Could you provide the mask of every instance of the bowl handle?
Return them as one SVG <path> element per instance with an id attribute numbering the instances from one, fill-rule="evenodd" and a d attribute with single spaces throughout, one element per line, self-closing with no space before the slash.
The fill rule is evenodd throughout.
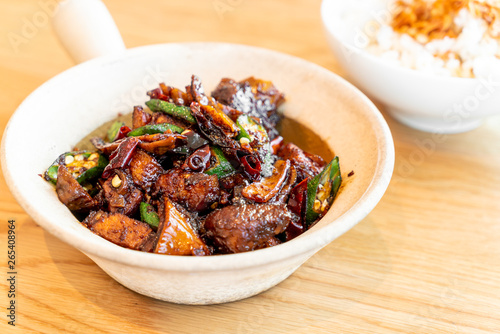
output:
<path id="1" fill-rule="evenodd" d="M 52 21 L 54 29 L 61 42 L 73 59 L 78 63 L 100 56 L 112 53 L 122 52 L 126 49 L 123 40 L 117 27 L 109 11 L 101 0 L 65 0 L 60 3 L 56 11 Z"/>

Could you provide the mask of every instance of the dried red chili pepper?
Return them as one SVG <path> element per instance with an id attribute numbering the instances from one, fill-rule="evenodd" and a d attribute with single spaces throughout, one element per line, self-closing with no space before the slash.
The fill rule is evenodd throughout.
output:
<path id="1" fill-rule="evenodd" d="M 169 100 L 168 96 L 164 95 L 162 89 L 158 88 L 152 90 L 147 92 L 147 95 L 152 99 L 157 99 L 165 101 L 167 101 Z"/>
<path id="2" fill-rule="evenodd" d="M 287 227 L 285 231 L 286 241 L 289 241 L 302 234 L 303 233 L 305 229 L 301 222 L 302 221 L 297 222 L 293 221 L 291 221 Z"/>
<path id="3" fill-rule="evenodd" d="M 307 178 L 303 180 L 292 189 L 288 202 L 288 208 L 302 219 L 305 207 L 306 196 L 308 179 Z"/>
<path id="4" fill-rule="evenodd" d="M 304 232 L 305 228 L 303 223 L 305 214 L 305 210 L 307 194 L 307 186 L 309 178 L 306 178 L 294 187 L 291 192 L 288 201 L 288 209 L 299 217 L 301 219 L 297 222 L 293 222 L 287 226 L 287 228 L 285 231 L 287 241 L 291 240 Z"/>
<path id="5" fill-rule="evenodd" d="M 182 168 L 188 168 L 193 171 L 198 172 L 203 172 L 210 166 L 210 162 L 211 152 L 209 145 L 206 145 L 192 153 L 186 160 Z"/>
<path id="6" fill-rule="evenodd" d="M 130 137 L 121 142 L 116 150 L 111 154 L 109 164 L 105 168 L 102 174 L 102 178 L 108 178 L 112 175 L 112 171 L 115 169 L 122 168 L 128 165 L 136 148 L 140 141 L 140 140 L 135 137 Z"/>
<path id="7" fill-rule="evenodd" d="M 244 168 L 244 171 L 248 177 L 254 181 L 256 181 L 260 179 L 261 165 L 261 163 L 258 158 L 252 155 L 247 155 L 240 158 L 240 161 Z"/>
<path id="8" fill-rule="evenodd" d="M 131 130 L 129 127 L 124 125 L 119 130 L 116 136 L 115 141 L 123 138 L 127 137 L 127 134 L 132 131 Z"/>
<path id="9" fill-rule="evenodd" d="M 271 176 L 263 178 L 258 182 L 254 182 L 246 186 L 241 192 L 242 196 L 258 203 L 263 203 L 267 202 L 273 198 L 279 193 L 283 186 L 286 180 L 291 166 L 289 160 L 280 160 L 275 163 L 273 172 Z"/>

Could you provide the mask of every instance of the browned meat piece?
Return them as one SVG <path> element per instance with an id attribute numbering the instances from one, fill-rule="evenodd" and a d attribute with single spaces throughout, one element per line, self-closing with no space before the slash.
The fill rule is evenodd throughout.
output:
<path id="1" fill-rule="evenodd" d="M 226 191 L 221 189 L 220 192 L 220 197 L 219 204 L 223 206 L 229 204 L 230 200 L 231 200 L 232 194 Z"/>
<path id="2" fill-rule="evenodd" d="M 220 187 L 226 190 L 231 191 L 237 186 L 244 186 L 248 185 L 248 182 L 246 178 L 240 173 L 236 173 L 229 176 L 219 179 L 219 181 Z"/>
<path id="3" fill-rule="evenodd" d="M 129 174 L 118 169 L 119 170 L 115 170 L 115 175 L 108 178 L 102 185 L 104 196 L 108 205 L 108 210 L 112 213 L 121 213 L 127 215 L 131 215 L 136 212 L 143 198 L 143 193 L 135 187 L 132 178 Z"/>
<path id="4" fill-rule="evenodd" d="M 325 161 L 321 157 L 305 152 L 293 143 L 288 143 L 282 146 L 278 152 L 278 156 L 284 160 L 288 159 L 291 163 L 297 170 L 297 183 L 308 177 L 312 177 L 316 175 L 321 172 L 325 165 Z"/>
<path id="5" fill-rule="evenodd" d="M 267 202 L 277 195 L 279 193 L 288 177 L 289 172 L 290 168 L 290 162 L 287 160 L 279 160 L 274 164 L 274 169 L 271 176 L 264 178 L 257 182 L 254 182 L 244 188 L 241 193 L 243 197 L 256 202 L 261 203 Z"/>
<path id="6" fill-rule="evenodd" d="M 136 250 L 150 251 L 152 248 L 154 238 L 155 240 L 156 235 L 149 225 L 145 223 L 128 217 L 120 213 L 109 213 L 102 211 L 95 211 L 90 213 L 88 217 L 83 222 L 91 231 L 109 241 L 120 246 Z"/>
<path id="7" fill-rule="evenodd" d="M 95 137 L 90 139 L 90 141 L 99 151 L 108 156 L 112 154 L 112 152 L 116 150 L 119 146 L 126 138 L 123 138 L 118 140 L 111 143 L 105 143 L 103 139 L 98 137 Z"/>
<path id="8" fill-rule="evenodd" d="M 135 137 L 140 140 L 139 147 L 148 152 L 158 155 L 162 155 L 168 151 L 180 146 L 186 143 L 186 137 L 182 135 L 178 134 L 162 133 L 164 134 L 158 134 L 146 135 Z"/>
<path id="9" fill-rule="evenodd" d="M 135 184 L 141 188 L 148 193 L 152 185 L 156 181 L 160 174 L 164 172 L 164 171 L 159 162 L 153 157 L 144 151 L 139 149 L 134 154 L 129 164 L 129 170 L 133 180 Z"/>
<path id="10" fill-rule="evenodd" d="M 206 105 L 210 105 L 214 106 L 215 101 L 207 96 L 205 94 L 203 86 L 199 77 L 195 75 L 192 75 L 191 80 L 191 85 L 186 87 L 186 92 L 191 96 L 192 100 L 198 102 L 199 104 Z"/>
<path id="11" fill-rule="evenodd" d="M 238 135 L 239 129 L 234 122 L 234 120 L 227 115 L 232 113 L 231 108 L 220 103 L 212 97 L 205 95 L 201 81 L 197 76 L 193 75 L 192 78 L 189 92 L 195 103 L 190 104 L 193 116 L 195 117 L 202 132 L 207 132 L 204 130 L 212 130 L 205 134 L 210 138 L 211 131 L 217 130 L 221 132 L 228 137 L 232 138 Z M 198 107 L 193 110 L 193 105 Z"/>
<path id="12" fill-rule="evenodd" d="M 238 83 L 232 79 L 228 78 L 223 78 L 215 89 L 211 94 L 217 101 L 225 105 L 233 106 L 234 108 L 243 112 L 249 112 L 251 107 L 252 100 L 253 94 L 251 94 L 251 90 L 243 90 L 239 97 L 237 94 L 241 89 Z"/>
<path id="13" fill-rule="evenodd" d="M 154 251 L 155 253 L 171 255 L 211 255 L 207 247 L 193 229 L 189 221 L 189 217 L 179 211 L 171 201 L 165 196 L 159 205 L 160 223 L 158 230 L 158 239 Z"/>
<path id="14" fill-rule="evenodd" d="M 190 211 L 203 211 L 219 200 L 220 194 L 218 179 L 216 175 L 209 175 L 175 168 L 160 176 L 157 181 L 155 187 L 155 195 L 163 194 L 175 202 L 184 206 Z"/>
<path id="15" fill-rule="evenodd" d="M 266 249 L 268 247 L 270 247 L 276 246 L 282 243 L 275 237 L 270 238 L 266 243 L 266 247 L 265 245 Z"/>
<path id="16" fill-rule="evenodd" d="M 238 110 L 243 113 L 252 116 L 260 118 L 271 139 L 275 138 L 278 134 L 275 127 L 280 118 L 277 112 L 277 108 L 284 102 L 284 94 L 278 91 L 270 81 L 265 81 L 251 77 L 238 82 L 227 78 L 223 78 L 211 95 L 219 102 Z"/>
<path id="17" fill-rule="evenodd" d="M 135 106 L 133 111 L 132 120 L 132 125 L 133 129 L 139 128 L 148 124 L 151 122 L 151 116 L 149 113 L 145 112 L 141 106 Z"/>
<path id="18" fill-rule="evenodd" d="M 223 111 L 221 106 L 219 108 L 208 105 L 200 105 L 200 108 L 205 118 L 207 118 L 211 123 L 222 131 L 227 137 L 232 138 L 236 137 L 239 133 L 240 130 L 234 121 L 229 118 Z"/>
<path id="19" fill-rule="evenodd" d="M 72 211 L 76 211 L 80 212 L 84 211 L 88 211 L 97 206 L 97 203 L 70 173 L 67 167 L 61 164 L 58 169 L 56 188 L 56 192 L 60 201 L 68 207 Z"/>
<path id="20" fill-rule="evenodd" d="M 238 134 L 239 130 L 235 123 L 226 115 L 221 111 L 210 106 L 202 105 L 194 101 L 190 106 L 192 115 L 194 116 L 198 124 L 200 131 L 211 141 L 215 144 L 224 147 L 236 149 L 240 149 L 241 147 L 240 143 L 233 138 Z"/>
<path id="21" fill-rule="evenodd" d="M 260 110 L 266 110 L 270 112 L 274 110 L 282 104 L 285 100 L 285 96 L 275 87 L 271 81 L 257 79 L 252 76 L 244 80 L 240 81 L 240 85 L 249 85 L 257 101 L 261 101 L 257 106 L 257 108 L 263 108 Z"/>
<path id="22" fill-rule="evenodd" d="M 287 203 L 290 194 L 295 184 L 296 184 L 297 176 L 296 168 L 294 166 L 290 166 L 290 169 L 286 180 L 281 190 L 277 196 L 273 198 L 273 202 L 276 203 Z"/>
<path id="23" fill-rule="evenodd" d="M 160 83 L 159 85 L 162 93 L 166 99 L 168 101 L 177 105 L 180 105 L 189 106 L 192 101 L 192 98 L 190 94 L 187 94 L 179 89 L 174 87 L 168 86 L 163 83 Z"/>
<path id="24" fill-rule="evenodd" d="M 104 191 L 102 190 L 102 186 L 99 188 L 101 188 L 95 196 L 93 197 L 97 204 L 95 208 L 92 209 L 94 210 L 99 210 L 103 209 L 107 207 L 107 202 L 104 195 Z"/>
<path id="25" fill-rule="evenodd" d="M 152 115 L 152 119 L 151 123 L 154 124 L 158 124 L 167 123 L 175 125 L 180 127 L 184 129 L 189 127 L 191 125 L 177 118 L 175 118 L 162 112 L 154 112 Z"/>
<path id="26" fill-rule="evenodd" d="M 223 253 L 237 253 L 250 251 L 266 247 L 270 243 L 274 242 L 269 240 L 276 235 L 284 231 L 288 225 L 295 219 L 294 215 L 290 213 L 285 205 L 257 204 L 250 205 L 228 206 L 214 211 L 208 215 L 204 221 L 203 229 L 207 238 L 212 241 L 217 250 Z"/>
<path id="27" fill-rule="evenodd" d="M 130 139 L 139 140 L 138 146 L 146 151 L 154 154 L 161 155 L 172 149 L 185 144 L 187 140 L 186 136 L 178 134 L 165 133 L 163 134 L 157 134 L 145 135 L 134 137 L 128 137 L 109 143 L 104 142 L 101 138 L 95 137 L 90 140 L 95 147 L 104 154 L 109 156 L 125 141 Z"/>

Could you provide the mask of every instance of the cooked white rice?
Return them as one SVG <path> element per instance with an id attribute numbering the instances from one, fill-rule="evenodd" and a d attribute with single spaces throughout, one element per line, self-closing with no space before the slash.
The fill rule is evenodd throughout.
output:
<path id="1" fill-rule="evenodd" d="M 372 36 L 368 36 L 370 40 L 366 47 L 368 51 L 391 63 L 428 73 L 449 76 L 467 77 L 484 76 L 488 70 L 492 68 L 500 69 L 500 38 L 491 36 L 491 27 L 488 33 L 488 24 L 482 19 L 476 17 L 466 9 L 462 8 L 454 19 L 454 23 L 462 29 L 457 38 L 444 37 L 443 39 L 434 39 L 430 41 L 423 40 L 419 41 L 407 34 L 402 34 L 394 31 L 390 24 L 391 17 L 387 17 L 387 21 L 381 24 L 379 19 L 378 28 Z"/>

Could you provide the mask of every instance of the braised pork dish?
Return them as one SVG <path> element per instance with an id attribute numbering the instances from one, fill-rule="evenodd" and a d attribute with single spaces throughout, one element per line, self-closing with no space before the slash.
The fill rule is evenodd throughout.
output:
<path id="1" fill-rule="evenodd" d="M 273 246 L 293 239 L 313 226 L 331 207 L 341 184 L 338 156 L 328 163 L 319 156 L 306 152 L 291 142 L 285 142 L 276 129 L 281 117 L 278 108 L 285 100 L 284 95 L 270 82 L 251 77 L 238 82 L 224 77 L 210 96 L 206 94 L 198 76 L 192 76 L 191 83 L 183 90 L 162 84 L 157 88 L 148 92 L 147 107 L 134 106 L 130 124 L 117 121 L 110 126 L 106 135 L 92 138 L 93 150 L 76 150 L 61 154 L 42 176 L 54 185 L 58 198 L 79 220 L 83 225 L 97 235 L 117 245 L 135 250 L 170 255 L 212 255 L 245 252 Z"/>

